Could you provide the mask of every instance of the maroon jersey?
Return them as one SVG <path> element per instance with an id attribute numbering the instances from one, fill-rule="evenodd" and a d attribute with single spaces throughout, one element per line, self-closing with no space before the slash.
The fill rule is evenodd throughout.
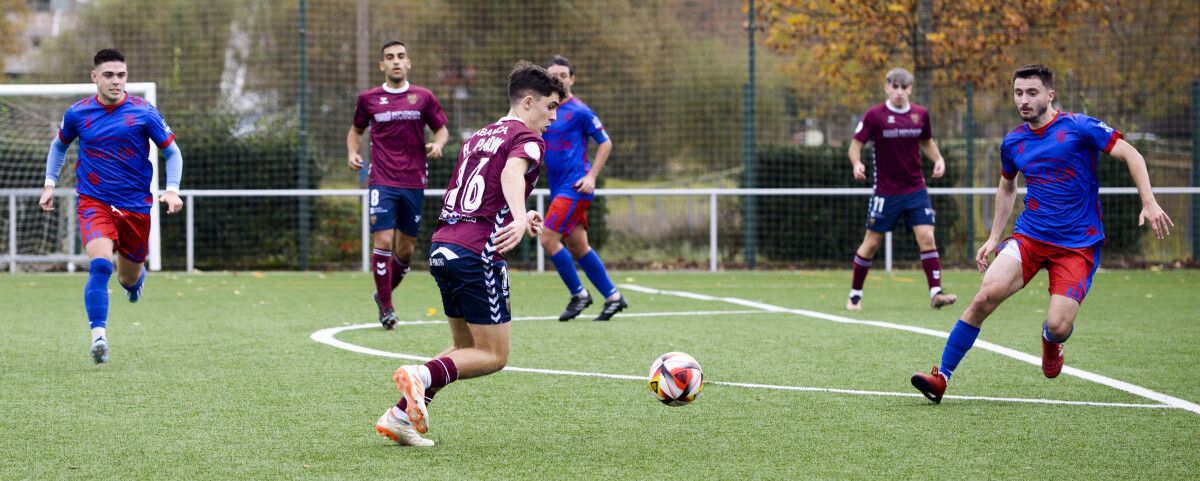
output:
<path id="1" fill-rule="evenodd" d="M 501 174 L 509 158 L 524 158 L 530 161 L 524 176 L 525 184 L 524 194 L 527 199 L 538 179 L 540 166 L 545 150 L 545 143 L 540 135 L 527 127 L 521 120 L 515 117 L 504 117 L 474 133 L 464 145 L 457 165 L 443 198 L 443 206 L 431 241 L 455 244 L 484 255 L 493 252 L 490 240 L 493 234 L 513 219 L 502 191 Z M 493 260 L 504 259 L 495 253 Z"/>
<path id="2" fill-rule="evenodd" d="M 430 90 L 410 84 L 398 89 L 391 89 L 385 85 L 363 91 L 358 97 L 353 123 L 356 128 L 363 129 L 371 125 L 371 165 L 368 184 L 402 188 L 425 188 L 427 184 L 427 168 L 425 150 L 425 125 L 436 131 L 447 124 L 447 119 L 438 101 Z"/>
<path id="3" fill-rule="evenodd" d="M 853 139 L 865 143 L 874 140 L 874 187 L 876 195 L 901 195 L 921 190 L 925 187 L 918 141 L 932 139 L 929 112 L 923 107 L 910 102 L 906 109 L 895 110 L 886 102 L 869 109 L 856 129 Z"/>

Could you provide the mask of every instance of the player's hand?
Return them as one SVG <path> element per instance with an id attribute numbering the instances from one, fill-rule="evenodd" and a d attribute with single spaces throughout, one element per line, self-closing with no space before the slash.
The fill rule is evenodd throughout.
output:
<path id="1" fill-rule="evenodd" d="M 361 156 L 357 153 L 353 153 L 348 155 L 348 165 L 351 169 L 356 171 L 361 169 L 363 165 L 363 160 Z"/>
<path id="2" fill-rule="evenodd" d="M 989 265 L 988 257 L 995 254 L 995 249 L 998 242 L 996 239 L 989 238 L 978 250 L 975 258 L 978 268 L 981 273 L 986 271 Z"/>
<path id="3" fill-rule="evenodd" d="M 853 164 L 853 175 L 856 180 L 866 180 L 865 169 L 865 165 L 861 163 Z"/>
<path id="4" fill-rule="evenodd" d="M 1153 203 L 1144 205 L 1139 216 L 1139 226 L 1145 225 L 1148 220 L 1156 236 L 1160 240 L 1169 235 L 1169 228 L 1174 226 L 1173 222 L 1157 203 Z"/>
<path id="5" fill-rule="evenodd" d="M 531 228 L 529 219 L 524 216 L 517 218 L 515 215 L 513 221 L 501 228 L 492 237 L 492 241 L 501 255 L 515 248 L 522 241 L 527 230 Z"/>
<path id="6" fill-rule="evenodd" d="M 55 206 L 54 203 L 54 186 L 45 186 L 44 190 L 39 199 L 39 206 L 45 211 L 53 211 Z"/>
<path id="7" fill-rule="evenodd" d="M 428 143 L 425 145 L 426 153 L 427 157 L 432 158 L 443 158 L 443 146 L 439 145 L 436 143 Z"/>
<path id="8" fill-rule="evenodd" d="M 932 175 L 934 179 L 943 177 L 945 170 L 945 163 L 944 159 L 939 158 L 934 164 Z"/>
<path id="9" fill-rule="evenodd" d="M 171 191 L 167 191 L 162 195 L 160 196 L 159 201 L 167 204 L 167 214 L 175 214 L 183 209 L 183 203 L 177 192 Z"/>
<path id="10" fill-rule="evenodd" d="M 573 186 L 576 191 L 585 194 L 589 194 L 593 192 L 595 187 L 595 178 L 586 175 L 573 185 Z"/>
<path id="11" fill-rule="evenodd" d="M 529 210 L 526 215 L 529 222 L 526 232 L 530 237 L 537 238 L 542 230 L 544 225 L 544 220 L 542 215 L 535 210 Z"/>

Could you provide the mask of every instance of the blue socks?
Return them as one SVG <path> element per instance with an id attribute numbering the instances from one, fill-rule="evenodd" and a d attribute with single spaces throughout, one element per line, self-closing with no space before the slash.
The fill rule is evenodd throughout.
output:
<path id="1" fill-rule="evenodd" d="M 951 332 L 947 340 L 943 353 L 939 371 L 949 380 L 957 366 L 961 360 L 972 346 L 980 333 L 980 329 L 969 324 L 961 320 L 958 320 Z"/>
<path id="2" fill-rule="evenodd" d="M 557 271 L 569 290 L 571 295 L 575 296 L 580 294 L 585 290 L 575 268 L 574 261 L 566 248 L 561 248 L 558 252 L 550 257 Z"/>
<path id="3" fill-rule="evenodd" d="M 114 268 L 113 263 L 107 259 L 95 259 L 90 262 L 89 275 L 84 291 L 84 301 L 91 328 L 102 328 L 106 326 L 109 304 L 108 283 Z"/>
<path id="4" fill-rule="evenodd" d="M 587 254 L 578 259 L 580 265 L 593 285 L 599 290 L 601 297 L 606 298 L 618 292 L 610 279 L 604 266 L 599 256 L 593 250 L 589 250 Z"/>

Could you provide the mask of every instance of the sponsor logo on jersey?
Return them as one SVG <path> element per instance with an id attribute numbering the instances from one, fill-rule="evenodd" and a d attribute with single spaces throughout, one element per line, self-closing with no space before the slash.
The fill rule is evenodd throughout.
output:
<path id="1" fill-rule="evenodd" d="M 376 123 L 398 120 L 420 120 L 421 116 L 421 112 L 416 110 L 396 110 L 394 111 L 389 111 L 376 113 L 373 118 Z"/>

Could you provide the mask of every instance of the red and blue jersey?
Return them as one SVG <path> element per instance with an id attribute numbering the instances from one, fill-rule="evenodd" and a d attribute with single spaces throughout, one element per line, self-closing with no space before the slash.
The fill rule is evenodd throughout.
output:
<path id="1" fill-rule="evenodd" d="M 1013 179 L 1018 172 L 1024 175 L 1027 188 L 1024 210 L 1015 223 L 1014 232 L 1048 243 L 1069 248 L 1089 247 L 1102 242 L 1104 238 L 1097 171 L 1099 152 L 1110 153 L 1116 142 L 1123 134 L 1097 119 L 1081 114 L 1059 112 L 1051 122 L 1039 129 L 1033 130 L 1026 124 L 1022 124 L 1005 136 L 1001 149 L 1002 175 L 1007 179 Z"/>
<path id="2" fill-rule="evenodd" d="M 152 186 L 153 164 L 149 157 L 149 141 L 153 141 L 159 148 L 165 148 L 174 141 L 174 134 L 157 109 L 144 98 L 127 94 L 121 101 L 111 106 L 101 104 L 95 96 L 81 100 L 66 110 L 58 135 L 65 145 L 79 139 L 79 152 L 76 166 L 77 192 L 115 207 L 141 213 L 149 213 L 153 202 Z"/>
<path id="3" fill-rule="evenodd" d="M 556 120 L 550 125 L 542 136 L 546 144 L 546 155 L 545 162 L 551 197 L 562 196 L 574 199 L 590 200 L 594 197 L 593 193 L 584 194 L 577 191 L 572 187 L 590 171 L 591 165 L 586 157 L 589 137 L 601 144 L 610 140 L 599 117 L 585 104 L 576 97 L 572 96 L 558 108 Z"/>

